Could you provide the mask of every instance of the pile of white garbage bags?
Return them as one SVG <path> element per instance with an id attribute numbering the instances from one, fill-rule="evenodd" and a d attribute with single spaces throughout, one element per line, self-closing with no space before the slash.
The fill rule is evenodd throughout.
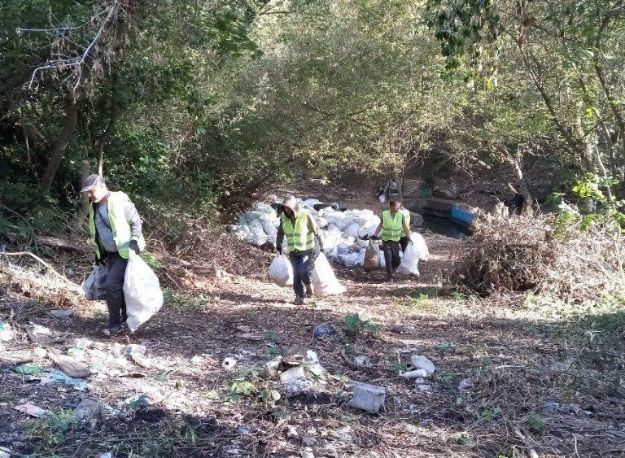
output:
<path id="1" fill-rule="evenodd" d="M 380 217 L 369 209 L 340 211 L 328 206 L 315 211 L 314 206 L 322 203 L 315 199 L 298 200 L 299 204 L 309 212 L 321 229 L 324 241 L 324 248 L 327 256 L 347 266 L 360 266 L 364 264 L 366 250 L 369 242 L 361 238 L 368 236 L 372 236 L 380 222 Z M 257 203 L 252 210 L 246 212 L 241 215 L 238 224 L 231 226 L 231 231 L 240 239 L 260 247 L 268 243 L 275 246 L 278 228 L 280 220 L 275 209 L 266 203 Z M 428 253 L 423 237 L 418 234 L 413 234 L 413 242 L 421 260 L 427 259 Z"/>

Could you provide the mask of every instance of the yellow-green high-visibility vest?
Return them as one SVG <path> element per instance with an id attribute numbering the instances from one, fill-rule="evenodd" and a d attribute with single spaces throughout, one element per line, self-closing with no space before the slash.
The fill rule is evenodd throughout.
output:
<path id="1" fill-rule="evenodd" d="M 129 199 L 125 193 L 121 192 L 110 192 L 108 198 L 107 204 L 109 224 L 111 228 L 116 246 L 121 257 L 125 259 L 129 258 L 129 250 L 128 245 L 131 239 L 131 229 L 129 223 L 126 221 L 124 213 L 124 201 Z M 89 229 L 91 241 L 95 248 L 98 259 L 102 256 L 100 249 L 96 241 L 96 230 L 94 216 L 94 205 L 89 205 Z M 145 242 L 142 237 L 138 242 L 140 250 L 144 250 Z"/>
<path id="2" fill-rule="evenodd" d="M 385 210 L 383 213 L 383 222 L 382 241 L 399 241 L 401 237 L 403 229 L 403 215 L 401 211 L 395 213 L 394 218 L 391 214 L 390 210 Z"/>
<path id="3" fill-rule="evenodd" d="M 300 210 L 295 216 L 295 225 L 292 221 L 285 213 L 281 213 L 281 224 L 288 243 L 288 248 L 290 252 L 297 251 L 303 252 L 304 251 L 312 250 L 314 246 L 314 234 L 309 228 L 309 214 L 304 210 Z"/>
<path id="4" fill-rule="evenodd" d="M 403 214 L 406 225 L 410 228 L 410 220 L 411 216 L 410 215 L 410 211 L 404 208 L 399 209 L 402 213 Z"/>

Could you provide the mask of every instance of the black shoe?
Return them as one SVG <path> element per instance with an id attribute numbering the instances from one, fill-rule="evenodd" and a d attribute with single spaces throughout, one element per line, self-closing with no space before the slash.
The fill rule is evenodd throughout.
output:
<path id="1" fill-rule="evenodd" d="M 312 288 L 310 284 L 306 285 L 305 284 L 306 293 L 306 297 L 311 298 L 315 295 L 314 294 Z"/>
<path id="2" fill-rule="evenodd" d="M 117 335 L 121 333 L 125 328 L 126 327 L 122 324 L 115 324 L 111 325 L 111 324 L 102 330 L 102 332 L 104 335 L 109 337 Z"/>

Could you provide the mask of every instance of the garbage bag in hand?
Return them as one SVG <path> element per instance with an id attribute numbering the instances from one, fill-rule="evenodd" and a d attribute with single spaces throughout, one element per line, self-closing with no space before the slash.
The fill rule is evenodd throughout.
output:
<path id="1" fill-rule="evenodd" d="M 370 271 L 377 270 L 380 266 L 380 254 L 379 245 L 373 241 L 370 240 L 365 252 L 364 263 L 364 271 Z"/>
<path id="2" fill-rule="evenodd" d="M 419 254 L 416 247 L 414 243 L 409 243 L 403 255 L 400 266 L 398 267 L 397 272 L 401 274 L 410 275 L 414 275 L 419 276 L 418 264 L 419 262 Z"/>
<path id="3" fill-rule="evenodd" d="M 320 253 L 316 260 L 315 259 L 314 267 L 311 273 L 311 280 L 313 287 L 314 295 L 320 297 L 331 295 L 335 295 L 345 293 L 346 289 L 337 279 L 324 253 Z"/>
<path id="4" fill-rule="evenodd" d="M 140 326 L 149 320 L 161 307 L 163 303 L 163 295 L 159 283 L 158 277 L 140 256 L 130 250 L 128 264 L 125 272 L 123 290 L 128 318 L 127 323 L 131 332 L 134 332 Z"/>
<path id="5" fill-rule="evenodd" d="M 411 235 L 411 239 L 415 247 L 418 254 L 420 260 L 427 260 L 429 257 L 429 251 L 425 241 L 423 237 L 420 233 L 414 232 Z"/>
<path id="6" fill-rule="evenodd" d="M 87 279 L 83 282 L 82 287 L 86 300 L 105 300 L 106 298 L 105 282 L 108 274 L 108 268 L 104 265 L 97 265 L 93 270 Z"/>
<path id="7" fill-rule="evenodd" d="M 269 267 L 269 276 L 274 282 L 280 286 L 287 286 L 293 284 L 293 271 L 292 266 L 290 262 L 284 254 L 280 254 L 274 258 L 272 262 Z"/>

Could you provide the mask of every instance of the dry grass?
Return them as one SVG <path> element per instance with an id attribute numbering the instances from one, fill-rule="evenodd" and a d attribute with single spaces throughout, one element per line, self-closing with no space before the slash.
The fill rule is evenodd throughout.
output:
<path id="1" fill-rule="evenodd" d="M 508 219 L 484 214 L 476 224 L 473 237 L 468 241 L 466 251 L 456 260 L 455 281 L 480 295 L 505 292 L 526 291 L 531 290 L 555 297 L 566 302 L 579 302 L 589 299 L 595 299 L 602 293 L 616 289 L 623 285 L 622 264 L 622 242 L 615 239 L 606 228 L 598 227 L 585 231 L 573 226 L 564 228 L 558 225 L 554 218 L 545 216 L 533 217 L 515 216 Z"/>

